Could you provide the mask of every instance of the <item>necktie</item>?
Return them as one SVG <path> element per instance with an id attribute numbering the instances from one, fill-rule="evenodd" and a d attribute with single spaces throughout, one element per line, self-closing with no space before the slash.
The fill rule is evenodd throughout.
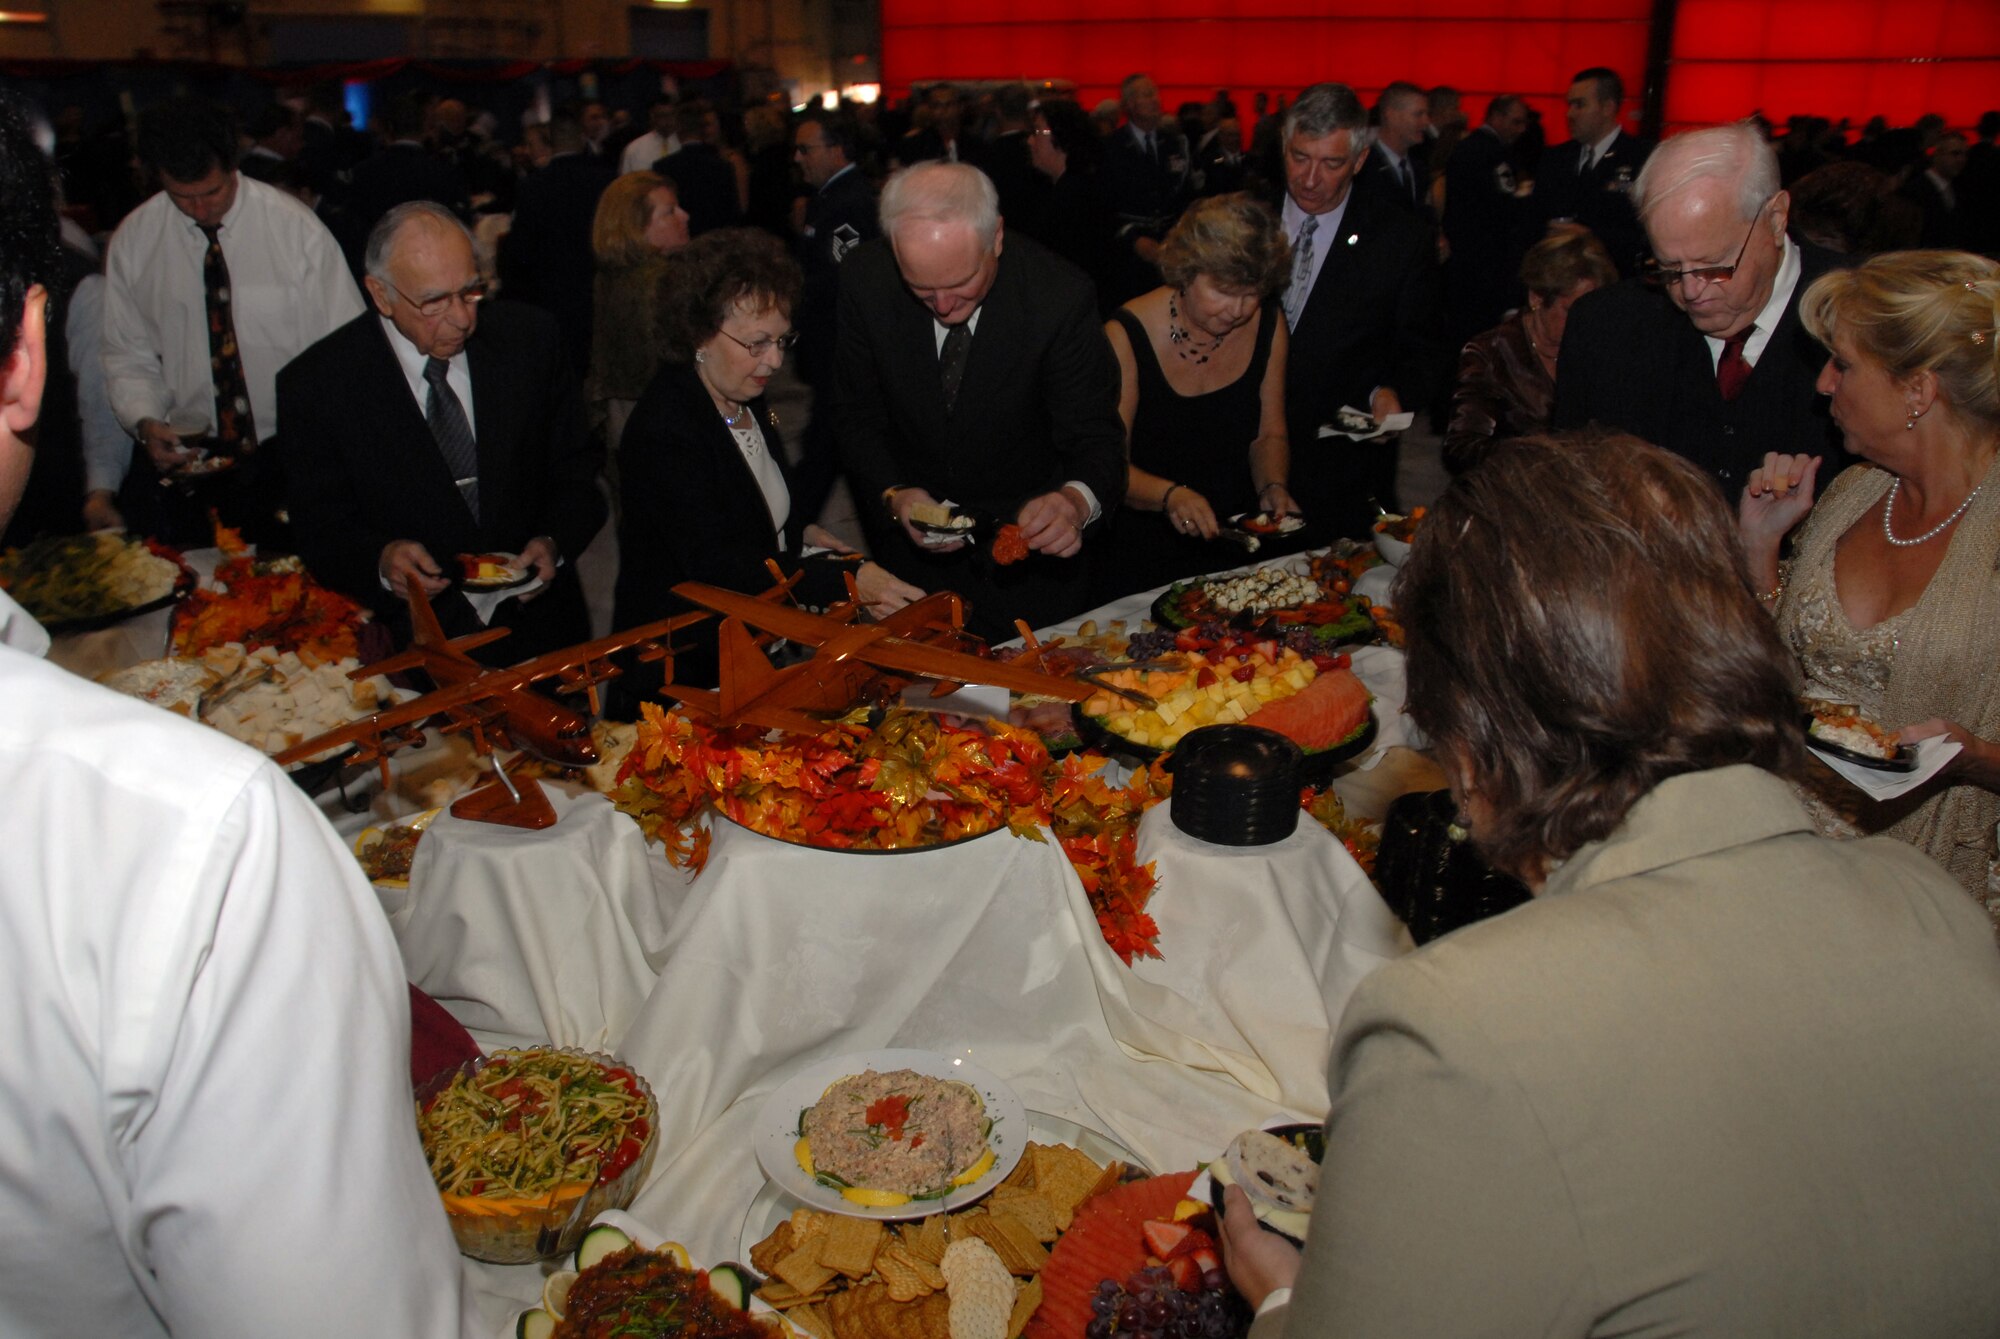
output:
<path id="1" fill-rule="evenodd" d="M 1314 247 L 1313 237 L 1317 227 L 1317 216 L 1308 216 L 1298 234 L 1294 245 L 1295 255 L 1294 274 L 1284 304 L 1288 325 L 1295 328 L 1311 290 Z"/>
<path id="2" fill-rule="evenodd" d="M 203 267 L 212 374 L 215 396 L 215 438 L 223 454 L 255 451 L 257 440 L 248 389 L 233 324 L 232 293 L 228 270 L 219 239 L 220 225 L 201 225 L 208 241 Z"/>
<path id="3" fill-rule="evenodd" d="M 948 327 L 940 355 L 940 370 L 941 386 L 947 412 L 952 412 L 964 373 L 971 335 L 968 323 L 962 323 Z"/>
<path id="4" fill-rule="evenodd" d="M 429 386 L 425 416 L 442 455 L 475 522 L 479 521 L 478 463 L 475 438 L 460 401 L 447 382 L 449 361 L 432 356 L 427 362 L 423 375 Z"/>
<path id="5" fill-rule="evenodd" d="M 1743 356 L 1744 345 L 1757 327 L 1753 324 L 1727 337 L 1716 367 L 1717 383 L 1720 394 L 1726 402 L 1734 402 L 1751 373 L 1753 367 Z"/>
<path id="6" fill-rule="evenodd" d="M 1412 169 L 1407 159 L 1397 160 L 1398 173 L 1403 187 L 1413 204 L 1417 201 L 1417 196 Z"/>
<path id="7" fill-rule="evenodd" d="M 1147 133 L 1143 136 L 1146 153 L 1149 159 L 1157 166 L 1159 160 L 1156 137 L 1151 133 Z"/>

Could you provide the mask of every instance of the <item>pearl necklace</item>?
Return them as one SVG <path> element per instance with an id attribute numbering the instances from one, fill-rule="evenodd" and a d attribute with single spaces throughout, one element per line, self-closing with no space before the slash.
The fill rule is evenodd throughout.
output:
<path id="1" fill-rule="evenodd" d="M 1937 537 L 1956 522 L 1964 513 L 1983 489 L 1983 483 L 1972 490 L 1953 512 L 1930 530 L 1919 536 L 1907 539 L 1899 538 L 1892 532 L 1891 513 L 1900 488 L 1900 479 L 1896 479 L 1887 493 L 1882 513 L 1882 527 L 1885 538 L 1892 546 L 1904 548 L 1917 546 Z"/>
<path id="2" fill-rule="evenodd" d="M 1177 295 L 1170 295 L 1168 336 L 1170 343 L 1181 357 L 1191 359 L 1197 364 L 1207 363 L 1231 332 L 1210 336 L 1206 350 L 1200 350 L 1196 348 L 1191 330 L 1180 324 L 1177 305 Z"/>

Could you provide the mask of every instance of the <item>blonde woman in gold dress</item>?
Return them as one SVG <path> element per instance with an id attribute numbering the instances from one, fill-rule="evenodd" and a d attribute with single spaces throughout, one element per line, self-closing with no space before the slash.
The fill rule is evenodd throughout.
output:
<path id="1" fill-rule="evenodd" d="M 1908 741 L 1946 734 L 1963 748 L 1938 777 L 1897 800 L 1875 803 L 1840 785 L 1837 806 L 1860 832 L 1888 831 L 1935 857 L 2000 921 L 2000 896 L 1992 888 L 1996 820 L 2000 822 L 2000 471 L 2000 264 L 1957 251 L 1894 252 L 1818 279 L 1800 303 L 1805 326 L 1833 351 L 1818 381 L 1850 449 L 1864 461 L 1842 473 L 1813 506 L 1818 457 L 1773 455 L 1753 474 L 1740 501 L 1739 522 L 1751 576 L 1800 662 L 1807 693 L 1849 701 Z M 1803 518 L 1790 562 L 1780 562 L 1781 539 Z"/>

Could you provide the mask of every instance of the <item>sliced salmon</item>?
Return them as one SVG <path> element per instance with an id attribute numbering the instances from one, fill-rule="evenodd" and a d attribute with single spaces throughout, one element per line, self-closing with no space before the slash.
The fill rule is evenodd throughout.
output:
<path id="1" fill-rule="evenodd" d="M 1269 703 L 1249 715 L 1244 724 L 1268 728 L 1288 737 L 1309 753 L 1337 745 L 1367 720 L 1372 696 L 1350 669 L 1338 668 L 1321 672 L 1301 691 Z"/>

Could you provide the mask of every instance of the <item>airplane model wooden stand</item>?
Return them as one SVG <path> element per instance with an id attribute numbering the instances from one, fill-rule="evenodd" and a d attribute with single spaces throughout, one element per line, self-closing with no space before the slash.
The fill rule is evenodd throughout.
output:
<path id="1" fill-rule="evenodd" d="M 599 710 L 598 685 L 622 672 L 607 658 L 620 651 L 637 647 L 640 660 L 664 660 L 671 674 L 671 633 L 709 617 L 703 613 L 682 614 L 496 670 L 479 664 L 467 652 L 509 635 L 506 629 L 490 629 L 454 639 L 446 637 L 422 589 L 412 585 L 407 596 L 415 636 L 409 649 L 353 672 L 356 678 L 420 668 L 437 684 L 436 690 L 296 745 L 275 757 L 282 766 L 349 743 L 356 744 L 355 762 L 380 762 L 385 787 L 389 784 L 388 757 L 397 750 L 424 742 L 426 725 L 435 723 L 442 733 L 464 732 L 479 755 L 493 757 L 496 748 L 518 748 L 521 754 L 505 765 L 494 757 L 495 781 L 453 803 L 454 817 L 538 830 L 556 823 L 556 815 L 546 794 L 533 778 L 509 775 L 524 754 L 564 767 L 583 767 L 599 761 L 588 716 L 531 690 L 534 683 L 552 678 L 560 692 L 586 692 L 592 714 Z"/>

